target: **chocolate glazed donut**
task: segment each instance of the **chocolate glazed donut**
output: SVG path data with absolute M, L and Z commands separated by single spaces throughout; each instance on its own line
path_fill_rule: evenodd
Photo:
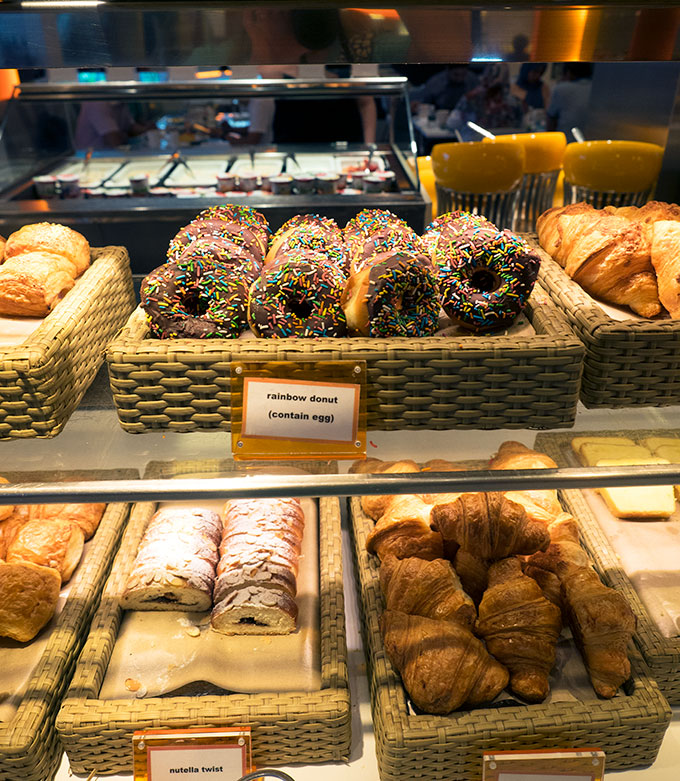
M 449 245 L 450 250 L 445 256 L 437 255 L 441 301 L 443 308 L 450 319 L 468 329 L 481 333 L 505 328 L 513 322 L 524 308 L 534 286 L 538 274 L 540 259 L 521 238 L 507 230 L 499 231 L 490 223 L 469 224 Z
M 306 337 L 336 337 L 346 335 L 345 316 L 340 305 L 340 297 L 345 285 L 345 276 L 337 267 L 330 264 L 321 264 L 313 257 L 302 255 L 283 259 L 265 267 L 250 289 L 248 307 L 248 321 L 255 335 L 262 338 Z
M 225 238 L 246 249 L 261 263 L 264 255 L 264 247 L 255 231 L 242 223 L 236 222 L 227 222 L 218 218 L 210 218 L 193 221 L 183 228 L 173 237 L 168 248 L 167 257 L 169 261 L 176 261 L 188 246 L 197 239 L 202 237 L 213 238 Z
M 236 338 L 247 326 L 247 298 L 250 278 L 244 269 L 239 270 L 238 266 L 215 266 L 206 269 L 183 267 L 174 262 L 169 262 L 152 271 L 143 281 L 141 288 L 141 305 L 146 313 L 152 335 L 161 338 Z
M 245 274 L 251 282 L 256 278 L 261 269 L 261 264 L 245 247 L 238 244 L 225 236 L 209 236 L 201 235 L 184 248 L 176 261 L 178 265 L 191 271 L 196 268 L 200 271 L 204 271 L 216 266 L 228 266 L 238 268 L 239 272 Z
M 417 255 L 400 250 L 375 255 L 369 265 L 357 274 L 350 276 L 342 298 L 342 306 L 346 316 L 350 334 L 375 337 L 411 336 L 431 336 L 437 331 L 440 307 L 435 273 L 427 263 L 423 264 Z

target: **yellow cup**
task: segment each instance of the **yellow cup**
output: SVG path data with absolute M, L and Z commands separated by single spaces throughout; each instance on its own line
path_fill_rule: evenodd
M 432 167 L 432 161 L 430 156 L 419 156 L 417 160 L 418 173 L 421 185 L 424 189 L 430 198 L 432 203 L 432 212 L 433 216 L 437 216 L 437 199 L 434 174 Z
M 436 183 L 457 192 L 488 193 L 509 191 L 518 185 L 522 177 L 525 159 L 524 147 L 518 144 L 488 141 L 482 142 L 447 143 L 435 145 L 432 150 L 432 166 Z
M 543 132 L 539 133 L 524 133 L 501 135 L 495 139 L 495 143 L 517 143 L 523 147 L 525 155 L 524 172 L 532 174 L 557 170 L 561 168 L 565 150 L 567 143 L 565 134 L 561 132 Z M 484 140 L 491 143 L 490 139 Z
M 565 178 L 570 184 L 588 188 L 594 191 L 637 192 L 647 190 L 653 186 L 660 172 L 664 150 L 660 145 L 644 142 L 603 140 L 567 144 L 564 156 L 564 166 Z

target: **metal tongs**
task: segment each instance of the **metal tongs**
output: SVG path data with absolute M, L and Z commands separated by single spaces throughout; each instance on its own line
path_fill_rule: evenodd
M 84 175 L 88 172 L 90 162 L 93 155 L 93 147 L 88 147 L 84 160 L 81 174 L 84 179 Z
M 169 166 L 167 171 L 161 176 L 154 186 L 158 187 L 163 186 L 168 178 L 179 165 L 183 165 L 187 170 L 191 176 L 195 178 L 193 171 L 187 162 L 182 156 L 179 150 L 177 150 L 171 154 L 165 165 Z
M 368 146 L 369 152 L 366 164 L 366 168 L 370 173 L 371 169 L 370 167 L 374 156 L 378 146 L 374 143 L 369 143 Z
M 485 128 L 471 121 L 467 121 L 467 126 L 484 137 L 493 140 L 497 137 Z
M 233 154 L 228 158 L 227 163 L 225 169 L 225 173 L 229 173 L 233 166 L 236 162 L 238 160 L 238 156 L 237 154 Z
M 295 152 L 287 152 L 284 156 L 280 173 L 283 174 L 287 172 L 287 165 L 289 159 L 300 169 L 301 167 L 299 163 L 296 158 Z

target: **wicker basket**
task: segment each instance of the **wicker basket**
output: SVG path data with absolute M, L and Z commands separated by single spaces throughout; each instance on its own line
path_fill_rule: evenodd
M 635 320 L 619 321 L 612 318 L 576 283 L 570 279 L 558 264 L 542 251 L 539 279 L 554 301 L 567 316 L 572 327 L 585 346 L 581 400 L 588 407 L 664 406 L 680 403 L 680 320 Z
M 0 347 L 0 439 L 54 436 L 59 433 L 91 384 L 103 360 L 105 347 L 113 335 L 123 324 L 136 305 L 127 250 L 123 247 L 105 247 L 91 249 L 92 264 L 77 281 L 75 286 L 55 308 L 34 333 L 21 345 Z
M 129 508 L 127 504 L 116 503 L 108 505 L 95 536 L 89 544 L 86 554 L 71 585 L 69 596 L 49 637 L 47 645 L 29 681 L 26 692 L 13 718 L 7 722 L 0 723 L 0 781 L 46 781 L 54 776 L 62 758 L 62 751 L 55 726 L 58 709 L 72 674 L 78 654 L 87 635 L 89 625 L 120 539 Z M 11 482 L 56 482 L 64 480 L 127 479 L 138 478 L 136 470 L 96 471 L 82 472 L 3 472 Z
M 482 753 L 488 751 L 598 747 L 606 752 L 608 770 L 645 766 L 654 762 L 672 713 L 655 682 L 645 675 L 641 660 L 636 655 L 633 678 L 625 685 L 625 691 L 613 699 L 489 708 L 457 712 L 449 716 L 415 715 L 410 711 L 401 679 L 387 658 L 379 627 L 379 620 L 384 607 L 379 581 L 378 559 L 366 552 L 366 538 L 375 523 L 361 511 L 360 498 L 351 498 L 351 507 L 355 552 L 360 584 L 363 635 L 368 663 L 378 765 L 382 781 L 408 781 L 418 779 L 438 779 L 442 781 L 480 781 L 482 773 Z
M 231 420 L 230 361 L 365 360 L 367 365 L 367 424 L 369 430 L 428 429 L 562 428 L 574 425 L 584 349 L 546 293 L 536 287 L 526 312 L 537 334 L 530 336 L 469 336 L 458 338 L 430 337 L 417 340 L 401 338 L 384 339 L 344 338 L 265 340 L 161 340 L 150 337 L 143 311 L 137 308 L 118 337 L 108 346 L 107 359 L 112 390 L 122 427 L 132 434 L 157 429 L 184 431 L 228 429 Z
M 250 725 L 253 738 L 253 761 L 257 764 L 318 763 L 349 758 L 351 737 L 351 716 L 345 633 L 339 502 L 337 498 L 320 498 L 319 507 L 321 690 L 309 692 L 299 692 L 160 697 L 144 699 L 102 700 L 99 695 L 116 639 L 122 616 L 118 596 L 130 570 L 144 529 L 156 506 L 151 502 L 135 506 L 88 639 L 76 669 L 72 684 L 57 719 L 57 728 L 74 773 L 103 773 L 132 772 L 132 735 L 135 730 L 158 728 L 214 727 Z M 236 468 L 230 460 L 150 464 L 146 477 L 168 477 L 190 473 L 217 473 Z
M 563 503 L 568 511 L 578 519 L 583 540 L 603 581 L 625 595 L 637 618 L 635 641 L 660 689 L 671 705 L 680 705 L 680 638 L 668 638 L 663 636 L 624 570 L 618 557 L 580 490 L 565 490 L 560 492 Z M 564 452 L 570 448 L 571 436 L 544 434 L 537 437 L 535 447 L 553 458 L 559 465 L 566 466 Z M 637 440 L 650 436 L 680 436 L 680 431 L 614 431 L 578 432 L 580 436 L 624 436 Z

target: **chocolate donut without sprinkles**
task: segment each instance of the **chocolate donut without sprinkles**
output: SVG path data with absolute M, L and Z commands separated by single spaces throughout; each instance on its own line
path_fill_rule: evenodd
M 512 323 L 524 308 L 535 283 L 540 263 L 540 259 L 521 238 L 507 230 L 499 231 L 492 226 L 480 224 L 469 226 L 455 241 L 455 252 L 448 257 L 446 267 L 440 267 L 439 286 L 442 306 L 451 320 L 473 331 L 484 332 L 505 328 Z
M 261 338 L 312 337 L 333 337 L 344 336 L 346 332 L 345 316 L 340 305 L 340 297 L 344 288 L 346 277 L 336 266 L 317 263 L 313 257 L 309 258 L 302 255 L 287 259 L 283 259 L 263 269 L 259 277 L 250 288 L 248 304 L 248 321 L 255 335 Z
M 398 336 L 417 337 L 433 335 L 437 331 L 440 308 L 435 274 L 428 266 L 422 265 L 413 255 L 400 251 L 375 255 L 373 262 L 357 274 L 350 276 L 342 298 L 342 305 L 350 334 L 374 337 L 393 337 Z
M 175 338 L 236 338 L 247 326 L 247 308 L 248 286 L 245 276 L 237 274 L 237 268 L 215 267 L 203 270 L 196 268 L 190 270 L 173 262 L 168 262 L 153 271 L 143 280 L 140 293 L 141 305 L 145 312 L 152 334 L 160 339 Z

